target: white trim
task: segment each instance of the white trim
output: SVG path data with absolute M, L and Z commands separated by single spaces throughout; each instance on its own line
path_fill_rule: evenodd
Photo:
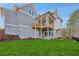
M 42 27 L 41 30 L 41 40 L 43 38 L 42 33 Z M 40 21 L 41 21 L 41 27 L 42 25 L 42 17 Z
M 20 25 L 22 24 L 19 25 L 7 24 L 4 25 L 14 26 L 18 27 L 21 26 L 19 27 L 23 27 L 32 28 L 30 26 Z
M 35 41 L 36 39 L 36 25 L 35 27 Z
M 20 24 L 19 26 L 24 27 L 31 28 L 33 27 L 22 25 Z
M 4 24 L 7 25 L 12 26 L 16 26 L 17 27 L 19 25 L 8 24 Z
M 46 17 L 46 27 L 49 23 L 49 19 L 48 16 L 44 16 Z

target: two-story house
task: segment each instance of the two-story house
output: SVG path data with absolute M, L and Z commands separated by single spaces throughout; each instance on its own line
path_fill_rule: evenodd
M 61 24 L 62 20 L 61 19 L 58 15 L 56 11 L 53 12 L 49 11 L 42 15 L 38 15 L 36 7 L 32 4 L 25 4 L 20 6 L 17 4 L 16 4 L 13 9 L 11 9 L 1 8 L 2 12 L 2 15 L 4 12 L 4 30 L 6 35 L 15 35 L 22 39 L 29 38 L 46 38 L 44 39 L 48 38 L 47 39 L 53 38 L 57 38 L 61 37 Z

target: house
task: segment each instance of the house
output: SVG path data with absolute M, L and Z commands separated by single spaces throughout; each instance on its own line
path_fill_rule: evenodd
M 57 11 L 52 12 L 50 11 L 49 11 L 42 15 L 38 15 L 36 7 L 31 3 L 27 4 L 25 4 L 20 6 L 17 4 L 15 5 L 13 9 L 1 8 L 1 12 L 3 16 L 4 14 L 4 25 L 5 29 L 4 30 L 5 34 L 9 36 L 10 35 L 15 35 L 19 37 L 20 39 L 31 38 L 43 38 L 47 39 L 54 38 L 60 38 L 61 36 L 61 27 L 62 19 L 58 16 Z

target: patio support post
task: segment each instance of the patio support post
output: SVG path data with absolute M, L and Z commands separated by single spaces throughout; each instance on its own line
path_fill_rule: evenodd
M 42 18 L 40 19 L 41 21 L 41 40 L 42 38 Z
M 41 40 L 42 38 L 42 18 L 40 18 L 41 24 Z
M 41 40 L 42 38 L 42 27 L 41 29 Z
M 49 39 L 49 28 L 47 26 L 47 39 Z
M 36 39 L 36 25 L 35 27 L 35 41 Z
M 46 16 L 46 20 L 47 32 L 47 39 L 49 39 L 49 30 L 48 26 L 49 22 L 49 18 L 50 17 Z
M 48 24 L 48 17 L 46 16 L 45 15 L 46 19 L 46 27 Z

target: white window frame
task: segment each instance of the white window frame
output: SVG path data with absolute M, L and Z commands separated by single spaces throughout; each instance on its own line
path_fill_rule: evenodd
M 31 15 L 31 14 L 28 13 L 30 12 L 25 12 L 24 10 L 20 9 L 21 13 L 22 11 L 23 13 L 33 17 L 36 18 L 36 17 Z
M 35 13 L 32 9 L 32 16 L 35 16 Z
M 28 11 L 28 12 L 31 16 L 32 14 L 32 10 L 29 6 Z
M 32 16 L 35 17 L 36 15 L 35 16 L 36 13 L 32 8 L 28 7 L 28 13 Z M 30 11 L 29 10 L 31 10 L 31 14 L 29 13 Z

